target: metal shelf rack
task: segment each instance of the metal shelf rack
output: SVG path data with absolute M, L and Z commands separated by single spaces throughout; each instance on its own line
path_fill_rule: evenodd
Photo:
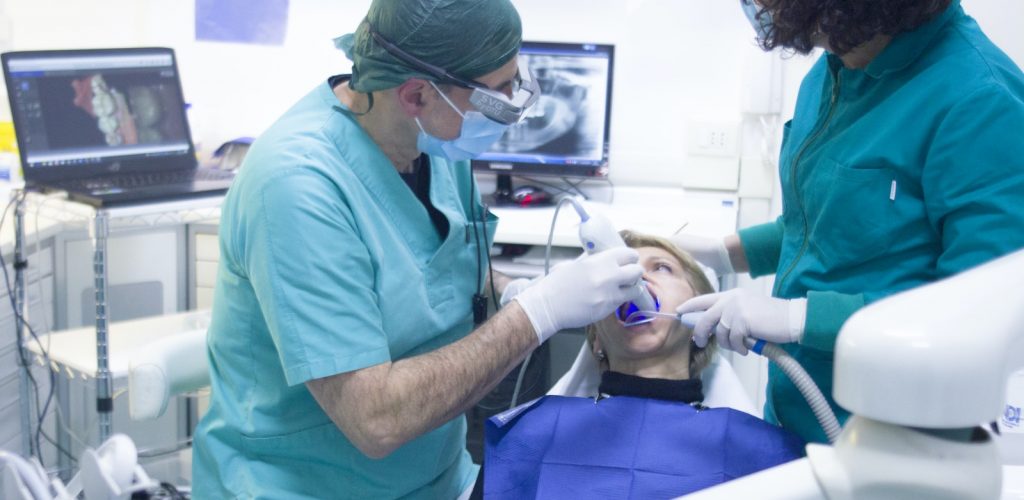
M 16 189 L 11 193 L 15 198 L 15 309 L 21 313 L 16 315 L 16 329 L 23 360 L 30 359 L 25 346 L 25 297 L 24 270 L 26 266 L 24 217 L 27 210 L 61 224 L 74 227 L 87 225 L 93 245 L 93 271 L 95 288 L 97 369 L 96 376 L 99 444 L 103 442 L 112 434 L 113 382 L 109 366 L 109 342 L 107 294 L 108 278 L 107 245 L 111 233 L 118 230 L 190 223 L 220 218 L 221 195 L 111 208 L 96 208 L 77 202 Z M 27 450 L 31 417 L 28 405 L 22 405 L 23 445 Z M 22 366 L 20 372 L 20 393 L 24 401 L 28 400 L 27 366 Z

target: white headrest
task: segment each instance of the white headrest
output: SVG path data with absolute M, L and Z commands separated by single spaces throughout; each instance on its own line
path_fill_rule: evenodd
M 145 420 L 158 418 L 165 411 L 170 397 L 177 394 L 194 391 L 210 384 L 209 368 L 206 351 L 206 329 L 201 329 L 166 337 L 143 347 L 136 352 L 130 364 L 129 385 L 129 403 L 130 417 L 134 420 Z

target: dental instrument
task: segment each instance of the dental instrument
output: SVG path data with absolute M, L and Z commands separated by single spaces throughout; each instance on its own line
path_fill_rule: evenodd
M 652 320 L 647 318 L 649 316 L 658 316 L 667 317 L 678 320 L 684 325 L 690 328 L 694 328 L 697 322 L 703 314 L 702 312 L 695 312 L 679 314 L 666 313 L 652 310 L 637 310 L 627 315 L 625 319 L 621 320 L 624 326 L 628 327 L 635 326 L 646 323 Z
M 607 218 L 598 214 L 589 214 L 582 205 L 582 201 L 576 197 L 569 196 L 561 199 L 557 204 L 552 219 L 545 250 L 544 275 L 548 275 L 555 226 L 561 209 L 565 204 L 572 204 L 580 219 L 579 233 L 581 244 L 589 255 L 612 248 L 626 246 L 618 232 Z M 660 305 L 650 293 L 644 280 L 640 278 L 634 286 L 632 301 L 624 303 L 625 313 L 615 312 L 620 321 L 625 317 L 634 316 L 637 311 L 659 311 Z M 517 403 L 526 368 L 532 358 L 531 352 L 522 363 L 508 408 L 513 409 Z M 641 324 L 655 320 L 653 315 L 645 318 L 634 317 L 634 324 Z
M 573 206 L 581 220 L 579 227 L 579 237 L 584 250 L 589 254 L 594 254 L 612 248 L 627 246 L 618 232 L 607 218 L 599 214 L 591 214 L 586 211 L 578 199 L 572 197 L 566 198 Z M 656 311 L 660 310 L 660 305 L 648 290 L 646 281 L 641 279 L 634 286 L 632 300 L 626 304 L 625 316 L 631 316 L 640 311 Z M 653 321 L 654 317 L 650 316 L 635 321 L 649 322 Z M 621 318 L 624 314 L 617 311 Z

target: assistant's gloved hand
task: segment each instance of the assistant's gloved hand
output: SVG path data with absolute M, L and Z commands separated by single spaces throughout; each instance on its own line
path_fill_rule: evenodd
M 745 289 L 734 289 L 725 292 L 695 297 L 685 302 L 676 309 L 678 314 L 700 311 L 706 311 L 693 328 L 693 340 L 700 348 L 706 345 L 711 334 L 715 335 L 720 346 L 745 355 L 747 350 L 743 339 L 747 336 L 779 344 L 797 342 L 803 337 L 807 304 L 807 299 L 779 299 L 758 294 Z
M 630 298 L 631 288 L 642 276 L 644 270 L 638 263 L 638 253 L 633 249 L 622 247 L 608 250 L 557 266 L 547 276 L 514 297 L 528 316 L 541 343 L 555 333 L 566 328 L 581 327 L 600 320 Z
M 669 238 L 678 248 L 690 254 L 700 263 L 711 268 L 720 276 L 734 273 L 735 271 L 723 238 L 710 238 L 687 234 L 676 234 Z

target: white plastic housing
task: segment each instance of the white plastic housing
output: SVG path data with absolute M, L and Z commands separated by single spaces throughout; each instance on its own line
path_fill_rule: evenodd
M 588 219 L 582 222 L 579 227 L 579 234 L 581 243 L 585 251 L 589 254 L 593 254 L 613 248 L 627 246 L 608 218 L 600 214 L 591 214 Z M 641 280 L 636 283 L 632 300 L 640 310 L 657 311 L 657 305 L 648 290 L 645 283 Z
M 1003 411 L 1009 375 L 1024 364 L 1024 250 L 1012 254 L 944 280 L 890 297 L 860 310 L 845 323 L 837 339 L 835 369 L 834 398 L 840 405 L 853 413 L 884 422 L 922 428 L 965 428 L 996 420 Z

